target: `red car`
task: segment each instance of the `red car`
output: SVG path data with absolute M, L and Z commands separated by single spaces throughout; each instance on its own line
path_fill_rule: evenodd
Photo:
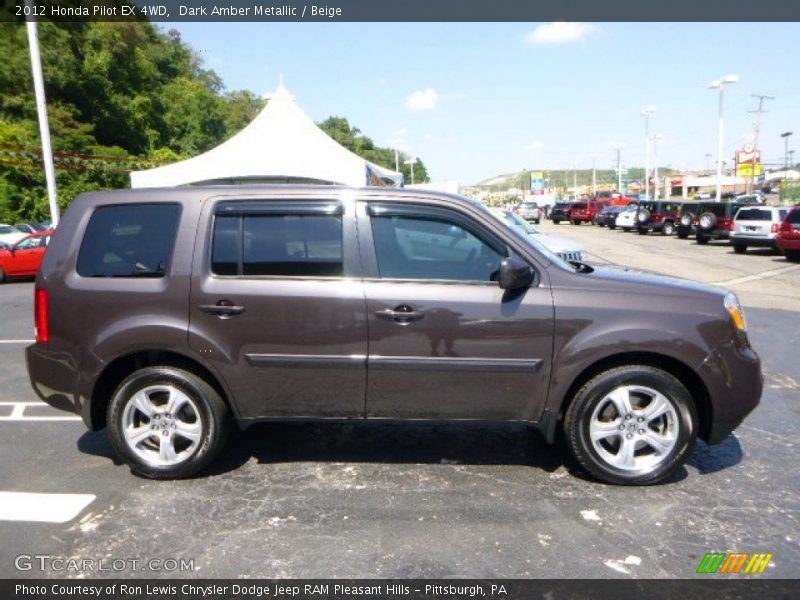
M 48 244 L 52 230 L 47 230 L 29 235 L 10 246 L 0 248 L 0 283 L 5 282 L 8 278 L 25 277 L 33 277 L 37 274 Z
M 582 201 L 573 204 L 570 214 L 570 219 L 573 225 L 578 225 L 584 222 L 593 223 L 596 215 L 606 206 L 606 202 L 602 201 Z
M 782 250 L 789 261 L 800 262 L 800 207 L 794 207 L 786 216 L 780 227 L 777 239 L 777 247 Z

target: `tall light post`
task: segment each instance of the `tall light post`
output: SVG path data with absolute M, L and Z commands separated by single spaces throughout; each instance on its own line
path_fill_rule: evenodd
M 403 163 L 410 166 L 411 183 L 413 186 L 415 182 L 414 179 L 414 165 L 417 161 L 417 160 L 416 156 L 405 161 Z
M 645 170 L 644 177 L 645 195 L 649 200 L 649 148 L 650 150 L 649 141 L 649 118 L 657 111 L 656 106 L 651 105 L 643 109 L 640 114 L 645 120 Z
M 26 20 L 27 33 L 30 51 L 30 58 L 42 148 L 43 160 L 50 212 L 50 219 L 53 227 L 57 226 L 60 216 L 57 195 L 55 172 L 51 144 L 49 124 L 44 84 L 39 47 L 37 21 L 29 16 Z M 34 14 L 32 0 L 26 0 L 25 5 L 29 10 L 29 14 Z
M 616 153 L 616 159 L 617 181 L 617 192 L 622 193 L 622 182 L 621 159 L 621 147 L 619 147 L 614 149 Z
M 597 193 L 596 170 L 596 155 L 592 155 L 592 197 L 595 198 L 597 197 Z
M 739 79 L 738 75 L 730 74 L 718 80 L 712 81 L 707 88 L 719 91 L 718 111 L 719 121 L 717 171 L 716 202 L 721 201 L 722 177 L 722 161 L 724 132 L 723 107 L 724 90 L 726 86 L 736 83 Z
M 663 139 L 663 134 L 657 133 L 652 136 L 653 143 L 654 157 L 654 179 L 655 183 L 654 188 L 654 197 L 653 199 L 657 201 L 659 198 L 659 184 L 658 163 L 658 159 L 657 146 L 658 140 Z
M 788 149 L 789 141 L 789 137 L 794 134 L 791 130 L 780 134 L 784 141 L 785 148 L 784 157 L 784 172 L 781 186 L 779 195 L 782 200 L 783 196 L 783 191 L 786 186 L 785 183 L 787 179 L 789 162 L 788 161 L 788 156 L 789 152 Z

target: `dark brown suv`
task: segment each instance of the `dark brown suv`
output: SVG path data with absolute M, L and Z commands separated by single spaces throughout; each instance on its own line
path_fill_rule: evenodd
M 26 350 L 29 373 L 35 392 L 49 404 L 78 413 L 91 429 L 107 428 L 114 448 L 136 473 L 155 478 L 186 477 L 206 467 L 221 450 L 227 434 L 258 421 L 281 419 L 468 419 L 523 421 L 538 427 L 551 442 L 560 428 L 578 461 L 599 479 L 620 484 L 651 484 L 669 477 L 688 457 L 698 436 L 713 444 L 722 441 L 758 403 L 762 387 L 759 357 L 749 346 L 741 307 L 732 293 L 699 284 L 577 263 L 565 263 L 532 238 L 505 226 L 478 203 L 460 197 L 417 191 L 300 186 L 238 186 L 135 190 L 80 195 L 70 206 L 52 239 L 34 289 L 37 341 Z

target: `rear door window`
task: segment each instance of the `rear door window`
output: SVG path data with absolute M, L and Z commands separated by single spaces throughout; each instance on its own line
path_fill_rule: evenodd
M 180 214 L 180 205 L 172 203 L 132 204 L 102 206 L 95 209 L 86 228 L 77 260 L 77 273 L 83 277 L 162 277 L 168 272 L 174 246 Z
M 310 277 L 339 277 L 343 275 L 342 215 L 290 214 L 246 214 L 217 215 L 215 219 L 212 246 L 211 268 L 214 273 L 220 275 Z
M 800 224 L 800 210 L 795 209 L 789 212 L 786 218 L 786 222 L 794 224 Z

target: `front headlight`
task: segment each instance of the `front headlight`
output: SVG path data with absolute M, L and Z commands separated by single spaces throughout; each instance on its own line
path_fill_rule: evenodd
M 733 292 L 729 292 L 724 299 L 724 306 L 729 313 L 737 329 L 744 332 L 747 328 L 744 312 L 740 303 L 737 297 Z

